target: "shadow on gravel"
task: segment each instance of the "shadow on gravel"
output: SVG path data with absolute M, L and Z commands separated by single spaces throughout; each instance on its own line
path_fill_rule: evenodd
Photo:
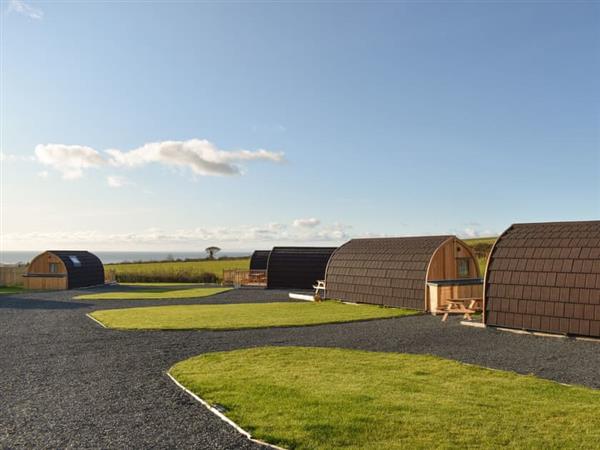
M 33 299 L 9 297 L 9 298 L 3 297 L 5 298 L 0 298 L 0 308 L 19 309 L 47 309 L 49 310 L 89 308 L 88 304 L 74 302 Z

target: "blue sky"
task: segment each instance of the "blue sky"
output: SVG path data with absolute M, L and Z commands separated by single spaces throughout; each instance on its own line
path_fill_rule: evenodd
M 2 1 L 2 30 L 2 245 L 7 251 L 79 246 L 95 250 L 193 250 L 212 243 L 229 250 L 248 249 L 281 243 L 336 244 L 354 236 L 458 233 L 463 236 L 496 234 L 515 222 L 598 219 L 600 205 L 600 5 L 595 2 L 459 2 L 346 3 L 44 2 Z

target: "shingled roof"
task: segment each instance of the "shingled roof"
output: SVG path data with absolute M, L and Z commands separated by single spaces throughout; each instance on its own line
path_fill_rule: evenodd
M 490 325 L 550 332 L 600 337 L 600 221 L 572 222 L 516 224 L 507 229 L 497 241 L 490 256 L 485 283 L 485 322 Z
M 445 242 L 454 236 L 426 236 L 420 237 L 378 238 L 354 239 L 341 246 L 332 256 L 327 268 L 326 277 L 327 297 L 346 301 L 368 303 L 424 310 L 425 306 L 425 287 L 429 263 L 436 250 Z

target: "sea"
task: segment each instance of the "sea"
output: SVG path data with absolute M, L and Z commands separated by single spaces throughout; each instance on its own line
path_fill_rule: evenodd
M 163 261 L 169 259 L 197 259 L 206 258 L 207 254 L 203 251 L 192 252 L 172 251 L 158 251 L 154 252 L 146 251 L 96 251 L 92 252 L 99 257 L 101 261 L 105 264 L 111 263 L 147 261 Z M 27 263 L 43 251 L 2 251 L 0 254 L 0 263 L 5 264 Z M 250 256 L 251 251 L 221 251 L 216 256 L 217 258 L 224 257 L 241 257 Z

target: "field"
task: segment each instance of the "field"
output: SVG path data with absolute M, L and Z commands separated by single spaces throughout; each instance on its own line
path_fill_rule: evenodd
M 344 322 L 379 318 L 398 317 L 417 314 L 416 312 L 397 308 L 385 308 L 369 305 L 349 305 L 333 301 L 319 303 L 308 302 L 298 303 L 283 303 L 211 305 L 182 305 L 105 310 L 95 311 L 92 316 L 109 328 L 136 330 L 188 330 L 192 329 L 215 330 L 223 330 L 307 325 Z
M 470 246 L 475 248 L 479 244 L 483 244 L 490 247 L 493 245 L 497 238 L 498 237 L 485 237 L 481 238 L 477 238 L 465 239 L 462 240 Z
M 351 350 L 297 347 L 263 347 L 201 355 L 176 364 L 170 372 L 180 383 L 212 405 L 218 404 L 227 416 L 258 439 L 290 449 L 353 449 L 506 448 L 597 448 L 600 441 L 600 417 L 597 413 L 600 402 L 600 390 L 571 386 L 505 371 L 487 369 L 433 356 L 370 352 Z
M 464 238 L 464 242 L 468 244 L 473 250 L 476 255 L 482 277 L 484 276 L 486 267 L 487 259 L 492 247 L 495 242 L 497 238 L 495 237 L 487 237 L 483 238 L 465 239 Z
M 120 282 L 164 282 L 171 283 L 175 282 L 192 283 L 213 283 L 221 280 L 224 269 L 249 269 L 249 258 L 241 258 L 237 259 L 229 259 L 211 260 L 160 262 L 109 264 L 105 265 L 105 271 L 115 271 L 116 275 L 116 280 Z

